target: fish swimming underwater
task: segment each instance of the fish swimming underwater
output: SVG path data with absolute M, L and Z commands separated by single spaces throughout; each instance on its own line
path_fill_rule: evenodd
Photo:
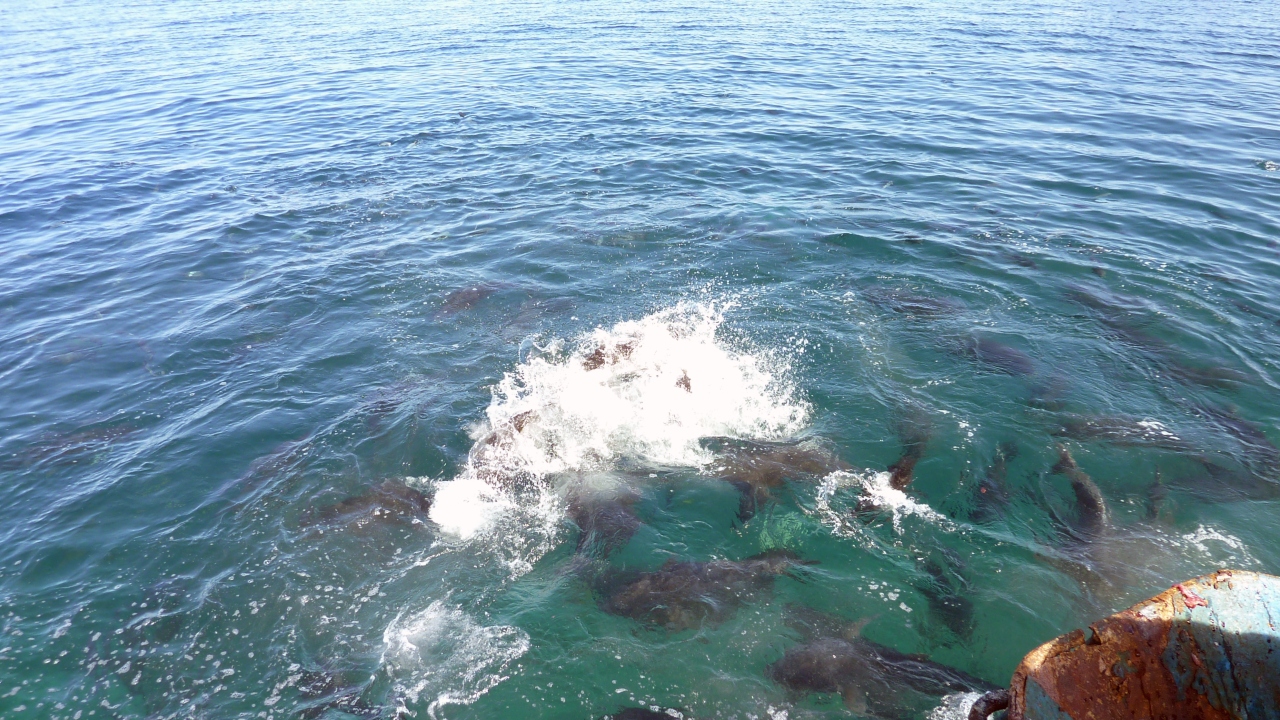
M 911 484 L 915 467 L 924 454 L 927 445 L 932 435 L 932 423 L 923 412 L 917 409 L 900 418 L 896 424 L 896 432 L 902 443 L 903 451 L 899 459 L 888 467 L 890 474 L 890 486 L 898 490 L 903 490 Z
M 876 307 L 915 319 L 954 316 L 964 311 L 966 307 L 963 303 L 957 300 L 900 290 L 889 290 L 881 292 L 869 288 L 859 294 Z
M 1280 497 L 1280 479 L 1271 474 L 1254 469 L 1244 462 L 1222 462 L 1202 456 L 1193 458 L 1200 471 L 1169 478 L 1168 484 L 1198 497 L 1216 502 L 1228 500 L 1266 500 Z
M 580 530 L 577 546 L 577 552 L 591 551 L 606 556 L 626 545 L 643 524 L 635 512 L 634 506 L 641 496 L 633 491 L 605 494 L 579 491 L 571 495 L 567 501 L 568 516 Z
M 596 590 L 600 597 L 599 606 L 607 613 L 633 619 L 649 625 L 676 631 L 697 627 L 705 623 L 719 623 L 731 616 L 739 607 L 760 595 L 769 592 L 776 578 L 805 563 L 791 552 L 774 550 L 739 561 L 679 562 L 672 558 L 658 570 L 646 572 L 607 573 L 596 582 Z
M 1087 540 L 1095 539 L 1105 534 L 1111 526 L 1110 514 L 1104 497 L 1093 479 L 1081 470 L 1065 446 L 1058 445 L 1059 460 L 1052 469 L 1052 473 L 1065 475 L 1071 484 L 1075 497 L 1078 516 L 1069 529 L 1078 539 Z
M 1016 252 L 1006 252 L 1002 254 L 1009 261 L 1021 267 L 1032 269 L 1038 269 L 1038 264 L 1030 257 L 1022 253 Z
M 979 485 L 974 497 L 975 503 L 972 519 L 977 522 L 990 522 L 1002 516 L 1011 499 L 1007 478 L 1009 462 L 1018 456 L 1019 450 L 1015 443 L 1000 443 L 995 452 L 992 461 Z
M 940 562 L 932 557 L 925 561 L 924 569 L 930 579 L 916 586 L 926 599 L 931 615 L 938 620 L 958 638 L 967 639 L 972 635 L 974 620 L 974 604 L 967 598 L 968 582 L 959 572 L 959 568 L 964 566 L 952 555 L 950 564 L 957 569 L 953 573 L 959 581 L 958 588 Z
M 1280 496 L 1280 451 L 1259 427 L 1240 417 L 1235 411 L 1206 405 L 1197 405 L 1191 409 L 1214 430 L 1225 434 L 1238 443 L 1238 450 L 1228 453 L 1231 458 L 1214 457 L 1157 420 L 1120 417 L 1065 415 L 1056 421 L 1052 434 L 1081 441 L 1098 441 L 1120 446 L 1150 447 L 1188 454 L 1190 461 L 1202 467 L 1202 471 L 1187 475 L 1175 475 L 1169 482 L 1188 492 L 1219 501 L 1233 497 L 1253 499 L 1266 499 Z
M 508 340 L 517 340 L 524 337 L 531 331 L 557 317 L 569 315 L 575 307 L 575 303 L 569 298 L 530 298 L 521 305 L 516 312 L 514 317 L 505 324 L 502 331 L 503 337 Z
M 438 317 L 448 317 L 468 310 L 505 287 L 500 285 L 487 283 L 482 283 L 452 291 L 445 298 L 438 312 Z
M 1244 454 L 1244 461 L 1256 470 L 1273 475 L 1280 473 L 1280 451 L 1260 427 L 1239 416 L 1235 410 L 1215 407 L 1207 405 L 1199 405 L 1194 408 L 1196 413 L 1225 432 L 1239 442 Z
M 841 696 L 847 708 L 856 714 L 890 720 L 919 716 L 924 708 L 935 706 L 938 697 L 957 692 L 975 692 L 996 689 L 993 685 L 957 669 L 934 662 L 924 655 L 904 653 L 861 637 L 861 630 L 866 621 L 851 623 L 807 609 L 792 609 L 792 614 L 799 614 L 799 622 L 788 623 L 808 638 L 805 642 L 787 649 L 782 658 L 767 667 L 766 673 L 771 680 L 797 695 L 812 693 L 835 693 Z
M 399 482 L 387 480 L 367 492 L 305 514 L 301 523 L 304 527 L 316 525 L 340 523 L 362 527 L 372 522 L 421 523 L 426 521 L 431 505 L 431 500 L 421 493 Z
M 320 717 L 332 709 L 339 711 L 344 715 L 365 718 L 377 717 L 382 714 L 382 709 L 363 702 L 360 697 L 367 684 L 343 674 L 312 670 L 302 670 L 295 675 L 291 675 L 286 681 L 294 679 L 300 701 L 295 716 L 303 720 L 312 720 Z
M 889 486 L 894 490 L 903 491 L 912 483 L 916 466 L 923 457 L 925 448 L 932 435 L 932 425 L 928 418 L 920 411 L 908 413 L 896 422 L 896 429 L 903 446 L 902 455 L 887 468 Z M 853 515 L 858 516 L 875 513 L 883 509 L 878 499 L 868 494 L 864 494 L 857 501 L 853 510 Z
M 26 448 L 10 456 L 0 457 L 0 470 L 12 470 L 29 467 L 38 464 L 46 464 L 56 467 L 88 460 L 91 455 L 106 450 L 119 441 L 126 439 L 138 432 L 140 428 L 132 425 L 119 424 L 98 426 L 66 433 L 46 433 Z
M 1248 381 L 1249 376 L 1214 359 L 1189 355 L 1149 330 L 1155 321 L 1155 311 L 1147 301 L 1075 285 L 1066 292 L 1066 298 L 1091 310 L 1099 322 L 1113 333 L 1117 339 L 1143 353 L 1168 375 L 1176 379 L 1210 387 L 1231 387 Z
M 754 516 L 759 506 L 771 497 L 770 491 L 784 486 L 787 480 L 821 477 L 838 470 L 848 470 L 852 467 L 844 462 L 832 451 L 813 441 L 794 443 L 773 443 L 755 442 L 726 438 L 704 438 L 701 444 L 716 453 L 716 459 L 707 471 L 735 486 L 742 494 L 738 518 L 744 522 Z
M 1082 441 L 1098 441 L 1120 446 L 1144 446 L 1183 452 L 1192 450 L 1193 446 L 1158 420 L 1121 417 L 1064 415 L 1057 420 L 1050 434 Z
M 1163 584 L 1198 567 L 1197 561 L 1188 556 L 1185 538 L 1160 525 L 1160 504 L 1166 489 L 1158 472 L 1148 491 L 1147 520 L 1124 525 L 1115 523 L 1103 495 L 1095 482 L 1079 466 L 1066 448 L 1058 446 L 1059 458 L 1053 469 L 1054 473 L 1065 475 L 1071 483 L 1077 508 L 1076 517 L 1065 521 L 1054 518 L 1059 526 L 1059 545 L 1037 553 L 1038 557 L 1076 580 L 1102 612 L 1124 599 L 1130 590 Z
M 1014 376 L 1030 376 L 1036 372 L 1036 363 L 1027 353 L 1003 342 L 986 336 L 973 336 L 964 341 L 961 347 L 961 354 L 995 370 Z

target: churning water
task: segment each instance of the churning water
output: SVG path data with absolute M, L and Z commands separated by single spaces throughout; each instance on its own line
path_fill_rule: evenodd
M 1219 565 L 1280 572 L 1280 21 L 1273 2 L 950 2 L 618 3 L 7 2 L 0 10 L 0 714 L 7 718 L 596 718 L 640 705 L 690 718 L 962 717 L 980 683 L 1004 684 L 1024 652 L 1058 634 Z M 861 693 L 803 692 L 784 683 L 787 654 L 824 633 L 863 653 L 920 653 L 974 681 L 929 693 L 890 682 Z M 1076 501 L 1089 476 L 1105 498 L 1104 515 Z

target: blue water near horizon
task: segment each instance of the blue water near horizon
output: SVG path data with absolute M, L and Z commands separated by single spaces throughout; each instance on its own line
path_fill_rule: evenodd
M 1218 566 L 1280 572 L 1280 353 L 1280 24 L 1273 4 L 1007 2 L 569 3 L 162 3 L 13 2 L 0 9 L 0 495 L 0 716 L 9 717 L 598 717 L 640 704 L 702 717 L 847 717 L 839 695 L 788 693 L 766 669 L 803 640 L 791 621 L 800 606 L 866 624 L 865 637 L 1003 685 L 1024 653 L 1054 636 Z M 673 630 L 608 613 L 588 568 L 660 569 L 666 561 L 736 560 L 782 548 L 810 562 L 718 621 Z M 724 436 L 829 450 L 850 473 L 796 473 L 746 520 L 706 438 Z M 578 483 L 630 494 L 641 528 L 614 554 L 577 552 L 578 529 L 565 507 Z M 1060 531 L 1077 514 L 1058 462 L 1060 443 L 1098 484 L 1111 509 L 1113 531 L 1083 550 Z M 929 437 L 904 497 L 875 484 L 903 451 L 904 425 Z M 953 698 L 913 698 L 903 717 L 960 717 Z M 387 482 L 434 500 L 422 514 L 369 492 Z M 937 605 L 940 589 L 970 609 L 963 627 Z M 501 470 L 522 481 L 473 498 Z M 878 511 L 856 512 L 864 492 L 882 493 Z M 595 347 L 615 356 L 592 370 Z

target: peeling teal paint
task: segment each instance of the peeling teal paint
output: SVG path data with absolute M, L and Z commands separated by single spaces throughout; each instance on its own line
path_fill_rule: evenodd
M 1074 720 L 1066 713 L 1057 704 L 1034 679 L 1028 678 L 1025 689 L 1026 720 Z
M 1159 658 L 1123 650 L 1113 655 L 1104 667 L 1109 675 L 1122 680 L 1138 674 L 1143 684 L 1157 680 L 1152 673 L 1172 679 L 1178 702 L 1187 706 L 1169 708 L 1160 717 L 1189 718 L 1195 707 L 1204 707 L 1200 695 L 1212 707 L 1237 720 L 1280 720 L 1280 578 L 1252 573 L 1226 571 L 1175 586 L 1173 598 L 1127 610 L 1153 622 L 1168 623 L 1167 644 Z M 1074 720 L 1033 678 L 1028 676 L 1025 687 L 1025 720 Z M 1090 707 L 1070 707 L 1070 711 L 1091 716 L 1106 699 L 1089 697 Z M 1116 718 L 1117 705 L 1112 705 L 1099 716 Z M 1054 678 L 1061 688 L 1071 688 L 1071 678 Z M 1169 617 L 1170 608 L 1179 610 Z

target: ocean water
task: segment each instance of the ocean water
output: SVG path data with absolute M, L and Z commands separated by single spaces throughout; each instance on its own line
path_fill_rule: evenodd
M 803 2 L 755 3 L 7 2 L 0 9 L 0 627 L 0 715 L 6 718 L 596 718 L 641 705 L 699 719 L 848 717 L 839 695 L 789 692 L 768 669 L 807 638 L 799 619 L 821 612 L 900 652 L 919 653 L 998 686 L 1038 643 L 1218 566 L 1280 572 L 1280 17 L 1273 2 Z M 609 581 L 630 572 L 673 572 L 680 562 L 734 562 L 766 552 L 804 560 L 749 594 L 705 598 L 708 615 L 685 625 L 619 613 Z M 1105 533 L 1084 539 L 1062 450 L 1097 484 L 1111 514 Z M 769 453 L 821 459 L 820 468 L 789 460 L 767 492 L 742 494 L 729 470 Z M 968 695 L 910 697 L 903 689 L 899 717 L 962 718 Z M 916 461 L 909 485 L 892 484 L 903 453 Z

